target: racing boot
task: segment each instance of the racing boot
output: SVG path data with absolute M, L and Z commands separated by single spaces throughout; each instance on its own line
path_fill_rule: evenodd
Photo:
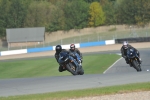
M 130 67 L 132 67 L 131 63 L 129 63 Z
M 127 64 L 129 64 L 129 60 L 126 56 L 125 60 Z
M 59 69 L 59 73 L 60 72 L 66 71 L 66 68 L 65 67 L 60 65 L 58 71 Z
M 126 60 L 126 63 L 129 64 L 129 60 Z

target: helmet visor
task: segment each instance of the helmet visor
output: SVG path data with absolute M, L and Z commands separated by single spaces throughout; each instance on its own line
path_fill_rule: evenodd
M 69 48 L 73 51 L 76 49 L 73 47 Z
M 123 46 L 125 50 L 126 49 L 129 47 L 126 45 Z

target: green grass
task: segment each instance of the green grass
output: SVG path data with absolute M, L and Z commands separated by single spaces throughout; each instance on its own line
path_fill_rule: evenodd
M 79 98 L 83 97 L 98 96 L 114 94 L 119 93 L 138 92 L 136 91 L 150 91 L 150 82 L 146 82 L 148 83 L 138 83 L 123 85 L 113 86 L 97 88 L 86 89 L 78 90 L 67 91 L 59 92 L 48 93 L 40 94 L 25 95 L 19 96 L 2 97 L 0 97 L 0 100 L 66 100 L 70 98 Z
M 65 71 L 61 73 L 58 70 L 58 66 L 59 66 L 55 59 L 56 58 L 42 58 L 40 59 L 19 60 L 15 60 L 6 62 L 1 62 L 0 65 L 0 79 L 17 78 L 37 77 L 52 76 L 59 76 L 66 75 L 70 75 L 72 74 L 67 71 Z M 120 56 L 115 54 L 100 54 L 96 55 L 90 55 L 84 56 L 83 63 L 83 68 L 85 72 L 85 74 L 97 74 L 102 73 L 111 65 L 118 59 L 120 58 Z

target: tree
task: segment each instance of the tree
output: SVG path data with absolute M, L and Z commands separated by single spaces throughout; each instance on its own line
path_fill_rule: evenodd
M 106 20 L 105 19 L 105 24 L 108 25 L 116 24 L 116 14 L 115 16 L 116 11 L 115 2 L 114 1 L 106 0 L 101 0 L 101 4 L 104 12 L 105 12 Z
M 7 0 L 1 0 L 0 5 L 0 13 L 1 11 L 0 18 L 0 37 L 5 37 L 6 35 L 6 29 L 8 26 L 8 21 L 9 17 L 8 19 L 8 14 L 10 2 Z
M 88 3 L 96 2 L 100 2 L 102 0 L 83 0 Z
M 130 24 L 128 25 L 132 24 L 136 24 L 142 26 L 143 26 L 148 23 L 149 23 L 150 17 L 149 18 L 150 14 L 149 12 L 150 8 L 150 1 L 148 0 L 121 0 L 120 4 L 117 10 L 118 12 L 117 18 L 119 19 L 119 23 Z
M 86 27 L 88 22 L 88 14 L 89 4 L 85 2 L 82 0 L 73 0 L 73 1 L 66 3 L 65 7 L 64 7 L 65 23 L 65 30 L 74 29 L 80 29 Z
M 89 24 L 87 24 L 91 27 L 94 27 L 92 26 L 96 27 L 100 25 L 104 24 L 105 20 L 105 15 L 100 4 L 101 3 L 95 2 L 93 2 L 90 6 L 89 14 L 90 14 L 89 20 Z
M 50 2 L 44 1 L 34 1 L 30 3 L 28 10 L 26 19 L 25 26 L 32 27 L 41 27 L 45 26 L 47 30 L 47 26 L 48 27 L 52 16 L 51 12 L 53 11 L 51 10 L 53 7 Z
M 8 21 L 9 25 L 8 27 L 11 28 L 17 28 L 24 27 L 25 20 L 27 13 L 28 3 L 25 3 L 29 1 L 27 0 L 11 0 L 10 8 L 8 13 L 9 19 Z
M 135 3 L 137 4 L 135 4 L 137 8 L 137 14 L 135 16 L 136 24 L 139 26 L 144 26 L 149 23 L 150 19 L 150 11 L 149 13 L 150 9 L 150 1 L 148 0 L 137 0 L 139 1 Z
M 64 2 L 62 1 L 58 1 L 60 2 L 56 2 L 56 4 L 53 8 L 51 13 L 52 17 L 51 15 L 51 20 L 48 27 L 48 31 L 51 32 L 63 29 L 65 25 L 63 24 L 65 23 L 64 20 L 65 22 L 64 17 L 64 10 L 63 12 Z

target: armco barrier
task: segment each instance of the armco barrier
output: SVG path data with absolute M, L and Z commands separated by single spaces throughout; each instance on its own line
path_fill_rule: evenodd
M 119 39 L 115 39 L 115 43 L 119 43 L 117 44 L 122 43 L 124 42 L 122 41 L 128 41 L 130 43 L 143 42 L 150 42 L 150 37 L 137 37 L 135 38 L 127 38 Z
M 45 47 L 41 48 L 33 48 L 27 49 L 27 53 L 40 52 L 49 51 L 53 50 L 53 47 Z
M 26 49 L 16 50 L 4 51 L 0 52 L 0 56 L 10 55 L 19 54 L 27 53 L 40 52 L 48 51 L 55 50 L 55 47 L 57 46 L 51 46 L 49 47 L 34 48 Z M 93 46 L 101 46 L 106 45 L 115 44 L 115 40 L 105 40 L 107 41 L 103 41 L 93 42 L 84 43 L 78 44 L 80 43 L 76 44 L 75 43 L 76 48 L 81 48 Z M 69 49 L 70 48 L 70 44 L 66 45 L 62 45 L 62 48 L 65 49 Z
M 85 47 L 96 46 L 106 45 L 105 42 L 106 41 L 100 41 L 98 42 L 93 42 L 85 43 L 81 43 L 80 46 L 81 48 Z
M 16 50 L 4 51 L 1 52 L 1 56 L 9 55 L 20 54 L 27 53 L 27 49 L 22 49 L 20 50 Z
M 105 43 L 106 45 L 115 44 L 115 40 L 106 40 Z

